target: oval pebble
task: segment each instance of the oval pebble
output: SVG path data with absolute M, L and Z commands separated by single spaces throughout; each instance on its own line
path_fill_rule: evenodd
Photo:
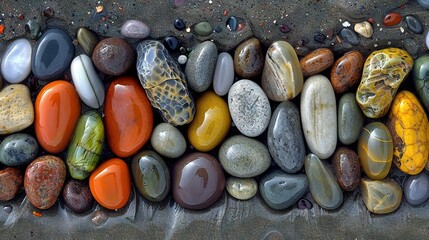
M 252 178 L 244 178 L 228 177 L 228 178 L 226 182 L 226 189 L 229 194 L 233 197 L 239 200 L 246 200 L 250 199 L 254 196 L 255 196 L 258 190 L 258 183 Z
M 330 79 L 335 92 L 339 94 L 343 93 L 352 88 L 356 86 L 359 82 L 361 78 L 364 64 L 365 60 L 362 54 L 356 50 L 348 52 L 335 61 L 331 70 Z
M 422 172 L 417 175 L 409 176 L 408 175 L 403 185 L 404 196 L 406 200 L 410 205 L 417 206 L 422 204 L 426 202 L 429 198 L 429 177 L 427 173 L 426 172 Z
M 0 147 L 0 163 L 1 163 L 7 166 L 12 166 L 12 167 L 25 165 L 29 163 L 35 159 L 37 155 L 39 148 L 38 144 L 35 138 L 29 134 L 23 133 L 17 133 L 8 136 L 1 142 Z
M 203 37 L 208 36 L 213 32 L 213 28 L 209 22 L 202 22 L 195 24 L 194 27 L 193 27 L 196 34 Z
M 338 104 L 338 139 L 342 144 L 349 145 L 357 141 L 359 137 L 361 131 L 365 120 L 363 113 L 358 104 L 355 97 L 355 93 L 350 92 L 342 95 Z
M 62 195 L 66 206 L 70 208 L 73 212 L 81 213 L 86 211 L 92 207 L 94 199 L 90 191 L 89 185 L 87 181 L 81 181 L 73 179 L 70 179 L 64 186 Z
M 119 38 L 106 38 L 99 42 L 94 48 L 92 56 L 92 60 L 96 68 L 100 71 L 108 75 L 117 76 L 122 75 L 129 71 L 135 64 L 136 57 L 135 54 L 135 49 L 127 42 L 123 39 Z
M 233 84 L 228 93 L 228 104 L 231 116 L 232 119 L 239 131 L 243 134 L 250 137 L 254 137 L 258 136 L 264 132 L 268 126 L 271 116 L 271 109 L 269 101 L 264 92 L 258 84 L 250 80 L 243 79 Z
M 301 68 L 303 73 L 303 76 L 306 77 L 314 75 L 322 72 L 330 67 L 334 62 L 334 57 L 333 53 L 330 49 L 326 48 L 319 48 L 307 55 L 303 58 L 300 61 Z
M 31 63 L 32 47 L 30 43 L 27 39 L 17 39 L 9 44 L 2 56 L 1 63 L 1 72 L 4 79 L 10 83 L 18 83 L 24 80 L 30 74 L 31 70 Z
M 159 123 L 154 129 L 151 136 L 151 144 L 154 149 L 160 154 L 169 158 L 177 158 L 183 155 L 187 147 L 186 140 L 181 132 L 177 128 L 172 125 L 168 123 Z
M 345 147 L 341 147 L 337 149 L 332 157 L 332 164 L 333 172 L 341 188 L 346 191 L 352 191 L 357 188 L 360 182 L 361 178 L 361 171 L 359 158 L 356 152 L 349 148 Z
M 24 180 L 22 172 L 18 169 L 9 167 L 4 169 L 0 170 L 0 201 L 8 201 L 12 199 L 17 195 L 19 191 L 22 186 Z
M 406 23 L 408 30 L 416 34 L 422 34 L 424 30 L 423 26 L 420 20 L 416 17 L 412 15 L 407 15 L 404 19 Z
M 360 38 L 358 34 L 353 30 L 350 28 L 342 28 L 339 33 L 339 35 L 343 41 L 350 44 L 355 46 L 359 44 L 360 42 Z
M 212 83 L 215 67 L 218 55 L 217 47 L 213 42 L 209 41 L 205 41 L 197 45 L 193 51 L 189 55 L 187 63 L 185 69 L 185 74 L 186 74 L 189 86 L 191 89 L 197 92 L 202 92 L 208 89 Z
M 128 21 L 124 22 L 121 28 L 121 34 L 125 37 L 137 39 L 142 39 L 147 38 L 150 34 L 150 29 L 148 25 L 138 20 L 126 20 Z
M 251 38 L 245 41 L 239 45 L 237 47 L 234 54 L 234 69 L 237 74 L 238 75 L 244 78 L 252 78 L 258 76 L 262 72 L 264 65 L 264 56 L 261 42 L 256 38 Z
M 99 40 L 96 34 L 86 28 L 82 27 L 78 29 L 77 34 L 77 40 L 79 44 L 83 49 L 85 53 L 89 56 L 92 56 L 93 50 L 97 44 L 98 44 Z
M 234 77 L 234 65 L 232 57 L 229 53 L 225 52 L 221 52 L 218 56 L 214 73 L 213 82 L 213 88 L 216 94 L 220 96 L 223 96 L 227 94 L 229 90 L 233 83 Z
M 417 3 L 424 8 L 429 9 L 429 1 L 427 0 L 417 0 Z

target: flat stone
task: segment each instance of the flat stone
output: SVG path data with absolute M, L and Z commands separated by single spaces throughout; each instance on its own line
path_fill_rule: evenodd
M 93 50 L 97 44 L 98 44 L 99 40 L 96 34 L 86 28 L 82 27 L 78 29 L 77 34 L 77 40 L 79 44 L 83 49 L 85 53 L 89 56 L 92 56 Z
M 311 76 L 322 72 L 330 67 L 334 62 L 334 57 L 333 53 L 330 49 L 326 48 L 319 48 L 310 53 L 300 60 L 301 70 L 302 68 L 303 76 L 306 77 Z
M 0 201 L 8 201 L 14 198 L 18 193 L 23 184 L 24 179 L 21 170 L 14 168 L 9 167 L 4 169 L 0 170 Z
M 357 141 L 359 137 L 361 131 L 365 120 L 363 113 L 356 101 L 355 94 L 350 92 L 341 96 L 340 100 L 338 104 L 338 139 L 342 144 L 349 145 Z
M 229 90 L 233 83 L 234 77 L 234 65 L 233 60 L 230 54 L 226 52 L 223 52 L 218 55 L 213 79 L 213 88 L 216 94 L 220 96 L 223 96 L 227 94 Z
M 210 41 L 206 41 L 197 45 L 193 51 L 189 55 L 185 70 L 185 73 L 187 77 L 189 86 L 191 89 L 197 92 L 202 92 L 208 89 L 212 83 L 213 79 L 213 76 L 217 60 L 218 54 L 216 45 Z
M 0 147 L 0 163 L 1 163 L 7 166 L 15 167 L 19 166 L 23 166 L 29 163 L 35 159 L 37 155 L 39 148 L 38 144 L 35 138 L 29 134 L 23 133 L 15 133 L 17 134 L 12 134 L 7 137 L 1 142 Z
M 404 196 L 406 200 L 410 205 L 417 206 L 422 204 L 426 202 L 429 198 L 429 177 L 427 173 L 426 172 L 422 172 L 417 175 L 408 175 L 403 185 Z
M 234 55 L 234 69 L 237 74 L 241 77 L 246 78 L 252 78 L 258 76 L 262 72 L 264 64 L 264 55 L 261 42 L 256 38 L 252 38 L 245 41 L 236 47 Z
M 135 54 L 135 49 L 128 43 L 124 40 L 120 38 L 106 38 L 99 42 L 94 49 L 92 56 L 92 60 L 97 69 L 102 72 L 108 75 L 117 76 L 122 75 L 129 71 L 134 66 L 136 57 Z
M 364 64 L 365 60 L 363 56 L 359 51 L 355 50 L 348 52 L 336 60 L 331 69 L 330 79 L 335 92 L 339 94 L 347 91 L 351 89 L 356 86 L 359 82 L 361 78 Z
M 213 33 L 213 28 L 209 22 L 199 22 L 193 26 L 194 33 L 200 36 L 208 36 Z
M 148 25 L 138 20 L 128 20 L 123 23 L 123 24 L 121 28 L 121 34 L 125 37 L 139 39 L 143 39 L 147 38 L 150 34 L 151 31 Z
M 350 28 L 342 28 L 339 33 L 339 35 L 343 41 L 350 44 L 355 46 L 359 44 L 360 43 L 360 39 L 358 34 Z
M 427 111 L 429 111 L 429 55 L 427 54 L 418 58 L 415 62 L 412 72 L 413 83 L 418 95 L 421 102 L 424 106 Z
M 258 183 L 252 178 L 244 178 L 228 177 L 228 178 L 226 182 L 226 189 L 229 194 L 233 197 L 239 200 L 246 200 L 250 199 L 254 196 L 255 196 L 258 190 Z
M 376 180 L 372 180 L 367 178 L 362 178 L 360 186 L 360 191 L 365 205 L 370 212 L 377 214 L 387 214 L 393 212 L 400 206 L 402 198 L 402 190 L 399 184 L 395 181 L 391 179 Z
M 24 80 L 30 74 L 31 70 L 31 63 L 32 47 L 30 43 L 27 39 L 17 39 L 9 44 L 6 50 L 3 54 L 1 62 L 1 72 L 4 79 L 10 83 L 18 83 Z
M 159 123 L 154 129 L 151 136 L 151 146 L 160 154 L 169 158 L 177 158 L 183 155 L 186 150 L 187 146 L 186 140 L 181 132 L 177 128 L 172 125 L 168 123 Z
M 359 158 L 356 152 L 354 152 L 351 148 L 345 147 L 341 147 L 337 149 L 332 157 L 332 164 L 333 172 L 341 188 L 345 191 L 352 191 L 357 188 L 360 182 L 361 178 L 361 171 Z

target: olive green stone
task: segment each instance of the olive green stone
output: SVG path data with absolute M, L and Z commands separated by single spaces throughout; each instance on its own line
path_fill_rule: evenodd
M 352 143 L 356 142 L 359 136 L 363 126 L 364 120 L 364 115 L 357 102 L 354 93 L 345 93 L 340 99 L 338 106 L 338 135 L 340 142 L 346 145 L 352 144 Z
M 88 56 L 92 56 L 93 50 L 98 43 L 99 41 L 98 37 L 91 31 L 86 28 L 82 27 L 78 29 L 77 34 L 77 39 L 79 44 L 83 49 Z
M 39 23 L 35 20 L 29 20 L 25 26 L 25 29 L 30 39 L 34 39 L 38 38 L 41 34 L 41 27 Z
M 412 74 L 413 78 L 413 83 L 422 103 L 427 111 L 429 111 L 429 55 L 426 55 L 419 57 L 415 62 Z
M 329 210 L 333 210 L 339 207 L 342 203 L 343 199 L 343 195 L 342 191 L 331 170 L 321 162 L 321 160 L 315 155 L 310 153 L 306 156 L 305 161 L 305 169 L 309 183 L 309 188 L 312 195 L 315 201 L 323 208 Z
M 201 22 L 194 25 L 194 30 L 196 34 L 202 36 L 206 36 L 210 35 L 213 31 L 213 28 L 209 22 Z
M 399 206 L 401 202 L 402 196 L 402 190 L 399 184 L 395 181 L 391 179 L 376 180 L 372 180 L 368 178 L 362 178 L 360 186 L 360 191 L 362 195 L 364 203 L 369 211 L 373 213 L 380 214 L 385 214 L 390 213 L 396 210 Z
M 226 182 L 226 189 L 229 194 L 233 197 L 240 200 L 247 200 L 251 198 L 256 194 L 258 189 L 258 185 L 256 181 L 252 178 L 245 178 L 229 177 Z

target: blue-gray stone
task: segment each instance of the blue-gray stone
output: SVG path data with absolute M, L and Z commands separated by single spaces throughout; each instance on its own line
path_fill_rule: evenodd
M 429 196 L 429 176 L 424 171 L 417 175 L 408 176 L 404 183 L 403 188 L 405 198 L 407 202 L 411 205 L 417 206 L 422 204 L 426 202 L 428 200 Z
M 421 21 L 416 17 L 411 15 L 407 15 L 405 18 L 405 20 L 408 30 L 416 34 L 422 34 L 424 30 Z
M 361 109 L 356 101 L 355 94 L 353 93 L 345 93 L 340 99 L 338 106 L 338 133 L 339 141 L 345 145 L 349 145 L 357 141 L 363 126 L 364 120 L 365 119 Z
M 234 32 L 237 31 L 238 27 L 238 19 L 236 17 L 232 16 L 228 18 L 226 22 L 226 25 L 229 30 Z
M 343 41 L 344 41 L 352 45 L 357 45 L 360 43 L 360 39 L 357 33 L 353 30 L 349 28 L 343 28 L 339 33 L 339 35 Z
M 4 164 L 4 165 L 13 167 L 26 165 L 35 159 L 37 155 L 39 147 L 37 142 L 35 138 L 29 134 L 23 133 L 17 133 L 8 136 L 1 142 L 0 147 L 0 163 Z
M 202 92 L 208 89 L 212 83 L 213 77 L 218 55 L 217 47 L 213 42 L 209 41 L 205 41 L 197 45 L 193 51 L 189 55 L 185 70 L 189 86 L 193 90 L 197 92 Z

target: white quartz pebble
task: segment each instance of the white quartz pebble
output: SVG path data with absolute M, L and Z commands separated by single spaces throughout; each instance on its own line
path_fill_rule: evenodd
M 30 43 L 27 39 L 17 39 L 9 44 L 2 58 L 1 65 L 1 71 L 4 79 L 11 83 L 18 83 L 22 81 L 30 74 L 31 70 L 31 63 L 32 47 Z
M 227 52 L 223 52 L 218 55 L 214 76 L 213 81 L 213 87 L 216 94 L 220 96 L 223 96 L 227 94 L 230 88 L 233 83 L 234 77 L 234 67 L 233 60 L 232 56 L 228 53 Z

